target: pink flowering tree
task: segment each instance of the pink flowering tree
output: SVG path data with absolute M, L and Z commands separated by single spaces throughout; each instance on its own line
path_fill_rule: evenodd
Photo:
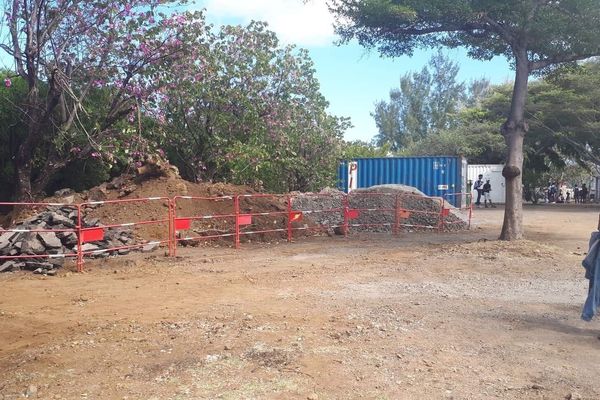
M 26 101 L 19 109 L 26 124 L 26 134 L 14 158 L 19 199 L 30 199 L 41 193 L 55 173 L 75 158 L 90 157 L 111 162 L 118 152 L 126 153 L 141 142 L 141 115 L 152 115 L 158 122 L 164 119 L 162 112 L 166 90 L 173 85 L 178 68 L 197 58 L 196 49 L 205 40 L 206 28 L 201 13 L 174 13 L 162 0 L 136 0 L 124 2 L 110 2 L 91 0 L 11 0 L 6 3 L 5 17 L 6 22 L 0 47 L 14 59 L 15 74 L 27 83 Z M 12 85 L 11 77 L 2 82 L 7 89 Z
M 341 152 L 342 135 L 348 124 L 348 120 L 330 115 L 327 111 L 328 104 L 320 92 L 313 65 L 306 51 L 280 46 L 276 36 L 261 23 L 253 23 L 246 27 L 225 26 L 211 36 L 202 61 L 190 65 L 190 70 L 184 75 L 189 77 L 167 93 L 171 98 L 167 105 L 167 123 L 162 141 L 170 160 L 178 166 L 183 176 L 194 181 L 223 181 L 250 185 L 276 192 L 317 189 L 335 183 L 335 171 Z

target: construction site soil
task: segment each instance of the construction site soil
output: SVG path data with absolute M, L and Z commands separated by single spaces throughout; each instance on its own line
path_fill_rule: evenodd
M 312 399 L 600 399 L 597 375 L 600 358 L 599 323 L 585 323 L 578 318 L 588 289 L 581 263 L 590 233 L 597 225 L 598 209 L 554 205 L 525 208 L 526 241 L 496 242 L 502 218 L 502 209 L 476 210 L 472 231 L 433 234 L 403 233 L 397 236 L 366 233 L 343 237 L 303 238 L 292 244 L 243 243 L 241 251 L 224 247 L 183 249 L 174 260 L 158 254 L 132 253 L 123 257 L 89 261 L 81 275 L 66 265 L 54 278 L 20 272 L 0 274 L 0 399 Z

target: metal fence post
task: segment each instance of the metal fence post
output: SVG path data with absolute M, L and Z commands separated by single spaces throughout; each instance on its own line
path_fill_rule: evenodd
M 287 239 L 288 243 L 291 243 L 293 234 L 292 227 L 292 217 L 293 219 L 292 212 L 292 197 L 288 195 L 287 198 L 287 211 L 288 215 L 287 228 Z
M 77 272 L 83 272 L 83 262 L 84 264 L 82 245 L 83 241 L 82 234 L 82 205 L 78 203 L 77 208 L 77 228 L 76 226 L 77 232 L 77 242 L 78 240 L 77 249 Z
M 399 194 L 396 194 L 395 199 L 395 218 L 394 222 L 393 231 L 392 230 L 393 235 L 398 235 L 399 231 L 400 216 L 399 215 Z
M 240 223 L 239 225 L 240 212 L 239 195 L 238 195 L 234 197 L 234 203 L 235 225 L 235 248 L 238 249 L 240 248 Z
M 343 198 L 344 219 L 343 228 L 343 233 L 345 237 L 348 235 L 349 225 L 349 194 L 345 194 Z

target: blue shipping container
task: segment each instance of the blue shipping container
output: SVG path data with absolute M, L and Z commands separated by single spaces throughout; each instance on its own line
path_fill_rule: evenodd
M 441 197 L 447 194 L 466 192 L 467 166 L 466 159 L 460 157 L 440 156 L 438 157 L 401 157 L 379 158 L 362 158 L 351 160 L 357 162 L 357 188 L 366 188 L 377 185 L 390 184 L 400 184 L 415 187 L 427 195 Z M 340 164 L 338 171 L 338 189 L 348 192 L 349 183 L 348 160 Z M 454 201 L 448 200 L 456 206 L 460 206 L 460 195 Z

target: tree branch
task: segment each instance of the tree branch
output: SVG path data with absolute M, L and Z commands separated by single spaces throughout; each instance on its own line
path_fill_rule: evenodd
M 17 71 L 23 79 L 27 79 L 27 74 L 24 67 L 23 63 L 23 59 L 20 46 L 18 35 L 18 29 L 17 24 L 18 16 L 14 14 L 15 10 L 18 10 L 19 4 L 19 0 L 13 0 L 12 13 L 12 19 L 10 22 L 10 33 L 12 41 L 12 52 L 8 52 L 12 54 L 15 61 L 17 67 Z M 8 46 L 2 45 L 2 48 L 6 50 Z
M 482 15 L 483 19 L 493 31 L 497 33 L 508 43 L 512 45 L 515 41 L 515 37 L 512 32 L 511 32 L 499 23 L 490 17 L 486 13 Z
M 587 54 L 579 54 L 563 55 L 559 55 L 549 58 L 541 60 L 535 61 L 529 61 L 529 67 L 530 71 L 534 71 L 542 69 L 552 65 L 583 60 L 593 57 L 597 54 L 589 53 Z

